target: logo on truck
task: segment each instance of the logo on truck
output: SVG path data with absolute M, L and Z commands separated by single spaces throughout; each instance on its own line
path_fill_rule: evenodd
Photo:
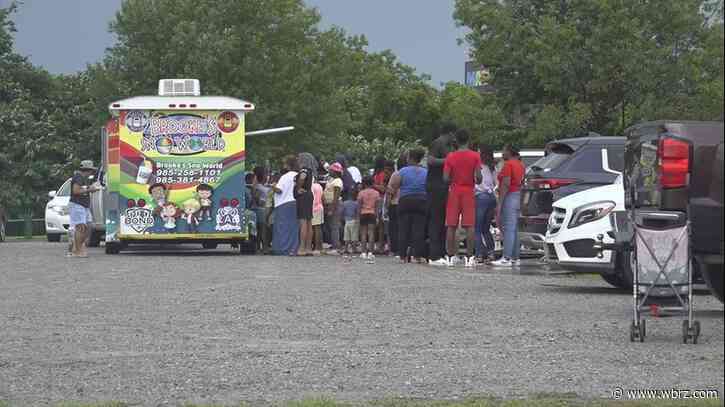
M 141 152 L 155 151 L 163 155 L 193 155 L 208 151 L 224 151 L 226 144 L 219 130 L 216 118 L 212 118 L 189 115 L 168 115 L 170 116 L 151 117 L 144 131 L 141 143 Z
M 126 210 L 122 221 L 124 225 L 138 233 L 142 233 L 154 225 L 154 218 L 151 210 L 147 208 L 134 207 Z

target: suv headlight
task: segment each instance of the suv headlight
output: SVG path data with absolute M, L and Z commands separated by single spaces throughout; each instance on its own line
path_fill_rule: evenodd
M 574 210 L 573 214 L 568 226 L 570 228 L 574 228 L 590 222 L 596 221 L 608 215 L 613 211 L 616 206 L 616 203 L 612 201 L 601 201 L 584 205 L 579 207 Z
M 68 214 L 68 208 L 65 206 L 55 205 L 50 207 L 51 210 L 59 215 L 64 216 Z

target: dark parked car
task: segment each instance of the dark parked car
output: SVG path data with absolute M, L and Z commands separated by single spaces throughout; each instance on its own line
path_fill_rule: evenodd
M 548 143 L 545 149 L 547 155 L 531 166 L 526 176 L 521 196 L 521 216 L 519 220 L 519 228 L 522 244 L 528 248 L 543 249 L 547 226 L 554 202 L 571 194 L 595 187 L 612 184 L 624 168 L 624 137 L 606 137 L 591 133 L 588 137 L 565 139 Z
M 637 208 L 639 217 L 645 225 L 662 226 L 662 222 L 674 221 L 685 216 L 691 223 L 691 247 L 696 273 L 702 276 L 714 295 L 723 302 L 723 156 L 724 128 L 722 122 L 657 121 L 638 125 L 626 130 L 625 167 L 625 206 Z
M 7 217 L 7 213 L 4 208 L 0 205 L 0 242 L 1 242 L 5 241 L 6 237 L 6 230 L 8 218 Z

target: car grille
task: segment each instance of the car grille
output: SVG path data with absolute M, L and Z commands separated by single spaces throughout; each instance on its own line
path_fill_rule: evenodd
M 581 239 L 579 240 L 575 240 L 564 243 L 564 246 L 566 251 L 570 257 L 581 258 L 593 258 L 597 257 L 598 253 L 594 248 L 595 240 L 591 239 Z
M 566 216 L 566 210 L 558 207 L 554 207 L 548 223 L 548 230 L 549 234 L 554 234 L 558 233 L 561 229 L 565 220 Z

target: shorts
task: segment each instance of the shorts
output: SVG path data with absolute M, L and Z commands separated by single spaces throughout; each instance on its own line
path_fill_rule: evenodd
M 360 222 L 359 222 L 361 226 L 376 225 L 377 223 L 377 216 L 374 214 L 361 214 L 360 217 Z
M 318 226 L 324 224 L 324 209 L 319 209 L 321 210 L 313 211 L 312 221 L 312 225 L 314 226 Z
M 346 221 L 345 223 L 343 241 L 346 242 L 359 242 L 359 223 L 356 219 L 351 221 Z
M 451 227 L 458 227 L 460 217 L 460 225 L 464 227 L 471 227 L 475 225 L 475 196 L 473 187 L 468 187 L 454 186 L 449 190 L 446 209 L 446 226 Z
M 74 231 L 76 225 L 92 223 L 92 217 L 90 209 L 76 203 L 70 202 L 68 207 L 69 211 L 70 219 L 70 225 L 69 229 Z
M 305 192 L 305 193 L 298 195 L 296 200 L 297 216 L 297 220 L 312 220 L 313 216 L 313 210 L 312 212 L 313 202 L 313 196 L 312 192 Z

